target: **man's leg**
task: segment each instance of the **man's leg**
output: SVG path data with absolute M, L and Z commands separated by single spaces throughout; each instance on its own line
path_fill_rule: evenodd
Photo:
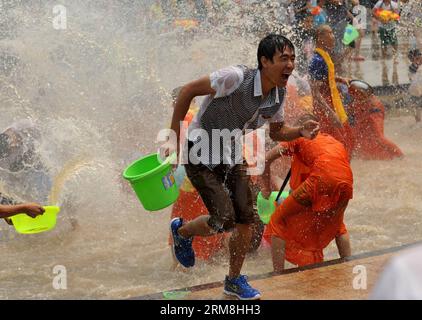
M 395 29 L 389 31 L 390 45 L 391 43 L 393 54 L 393 61 L 394 65 L 397 65 L 398 61 L 399 50 L 398 47 L 398 40 L 397 36 L 396 31 Z
M 209 215 L 202 215 L 179 228 L 179 233 L 182 237 L 203 236 L 210 236 L 215 234 L 219 231 L 228 230 L 234 227 L 235 215 L 231 199 L 224 186 L 225 172 L 222 165 L 212 171 L 203 165 L 193 165 L 189 164 L 185 166 L 187 175 L 191 182 L 198 192 L 207 208 Z
M 229 277 L 233 278 L 239 276 L 246 254 L 250 248 L 252 235 L 253 226 L 255 219 L 255 214 L 253 206 L 252 193 L 250 187 L 250 180 L 247 174 L 247 168 L 245 164 L 237 165 L 231 169 L 227 177 L 226 185 L 229 190 L 236 216 L 236 224 L 235 229 L 231 236 L 229 244 L 230 258 L 230 262 Z
M 246 254 L 251 245 L 251 239 L 255 212 L 253 206 L 252 195 L 249 183 L 249 177 L 247 174 L 247 167 L 245 163 L 241 165 L 237 165 L 229 171 L 226 181 L 226 186 L 230 193 L 230 197 L 232 201 L 236 218 L 236 225 L 229 242 L 230 262 L 229 274 L 225 280 L 224 292 L 230 295 L 234 295 L 241 299 L 251 300 L 260 298 L 260 292 L 250 286 L 245 276 L 240 274 Z
M 178 231 L 178 232 L 181 236 L 185 238 L 189 238 L 195 236 L 200 236 L 204 237 L 209 236 L 216 234 L 216 231 L 211 228 L 208 223 L 209 217 L 210 219 L 209 215 L 202 215 L 182 226 Z
M 182 219 L 178 218 L 174 218 L 171 223 L 171 230 L 174 242 L 173 248 L 176 257 L 181 264 L 186 267 L 192 267 L 195 262 L 195 255 L 192 248 L 192 236 L 209 236 L 214 234 L 232 229 L 235 225 L 235 215 L 231 199 L 224 187 L 224 183 L 225 175 L 224 166 L 220 166 L 212 170 L 203 165 L 197 165 L 187 164 L 185 167 L 187 175 L 193 185 L 200 195 L 210 215 L 203 215 L 183 225 Z
M 230 262 L 229 273 L 229 278 L 237 278 L 240 274 L 246 254 L 250 245 L 252 234 L 252 224 L 237 224 L 230 238 L 229 245 Z
M 385 29 L 379 28 L 379 34 L 380 42 L 381 46 L 382 60 L 385 61 L 387 57 L 387 53 L 388 37 L 387 31 Z

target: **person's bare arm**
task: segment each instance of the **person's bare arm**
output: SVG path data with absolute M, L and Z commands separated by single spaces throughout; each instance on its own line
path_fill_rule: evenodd
M 348 85 L 347 86 L 351 85 L 350 84 L 350 82 L 352 79 L 339 76 L 336 76 L 335 78 L 337 83 L 338 82 Z
M 307 120 L 302 126 L 298 127 L 288 127 L 284 125 L 284 122 L 276 122 L 270 123 L 270 132 L 269 134 L 271 139 L 275 141 L 290 141 L 298 138 L 303 137 L 310 139 L 312 139 L 318 134 L 319 130 L 319 123 L 312 120 Z
M 191 102 L 196 96 L 200 96 L 212 94 L 215 94 L 215 90 L 211 86 L 210 79 L 208 75 L 187 84 L 182 87 L 176 101 L 172 118 L 171 129 L 176 133 L 177 139 L 177 146 L 173 146 L 177 149 L 177 155 L 179 152 L 179 148 L 180 123 L 185 117 L 189 109 Z
M 271 182 L 270 178 L 271 174 L 271 165 L 274 160 L 278 159 L 285 150 L 282 146 L 278 145 L 266 153 L 265 166 L 265 168 L 263 174 L 258 178 L 260 179 L 259 183 L 261 186 L 261 192 L 262 196 L 267 200 L 270 195 L 272 190 L 271 189 Z
M 311 80 L 310 82 L 312 94 L 312 96 L 315 102 L 322 106 L 322 107 L 324 111 L 328 116 L 331 121 L 335 127 L 342 127 L 342 124 L 340 120 L 335 112 L 327 103 L 323 97 L 322 98 L 321 91 L 322 87 L 326 85 L 325 83 L 321 81 Z
M 271 236 L 271 248 L 272 260 L 274 272 L 280 272 L 284 270 L 285 254 L 285 241 L 275 236 Z
M 343 258 L 351 256 L 351 249 L 350 242 L 350 238 L 348 233 L 346 233 L 344 234 L 339 236 L 335 238 L 336 244 L 340 257 Z
M 23 203 L 25 204 L 11 205 L 0 205 L 0 218 L 7 218 L 15 215 L 21 213 L 25 213 L 33 218 L 44 213 L 44 208 L 38 204 L 34 203 Z

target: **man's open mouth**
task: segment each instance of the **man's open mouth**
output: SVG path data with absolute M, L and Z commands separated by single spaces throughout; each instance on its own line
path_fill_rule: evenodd
M 282 80 L 287 81 L 289 78 L 291 74 L 283 74 L 282 76 Z

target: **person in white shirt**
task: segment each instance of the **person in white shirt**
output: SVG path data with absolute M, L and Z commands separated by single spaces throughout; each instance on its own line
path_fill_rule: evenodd
M 283 103 L 287 82 L 295 66 L 295 48 L 290 40 L 278 34 L 270 34 L 261 40 L 257 50 L 258 68 L 250 68 L 241 65 L 229 67 L 212 73 L 190 82 L 182 87 L 176 101 L 173 114 L 171 128 L 178 140 L 170 143 L 167 150 L 167 155 L 179 150 L 180 136 L 180 123 L 185 117 L 193 97 L 207 95 L 189 128 L 187 149 L 189 157 L 188 161 L 184 164 L 188 178 L 199 193 L 208 210 L 209 215 L 203 215 L 185 224 L 179 217 L 173 219 L 170 226 L 173 240 L 173 251 L 178 261 L 185 267 L 193 267 L 195 263 L 195 254 L 192 248 L 193 236 L 208 236 L 233 230 L 229 244 L 230 257 L 229 272 L 225 280 L 224 293 L 231 295 L 235 295 L 241 299 L 260 299 L 260 292 L 249 285 L 246 277 L 240 273 L 251 239 L 254 212 L 246 164 L 240 153 L 232 152 L 241 146 L 240 140 L 247 130 L 254 130 L 269 122 L 270 138 L 276 141 L 289 141 L 303 136 L 310 139 L 314 138 L 320 129 L 317 121 L 309 120 L 299 127 L 289 127 L 284 124 L 284 108 Z M 217 133 L 234 132 L 235 136 L 226 140 Z
M 365 35 L 365 34 L 367 27 L 367 11 L 365 7 L 366 6 L 360 5 L 360 4 L 359 0 L 352 0 L 352 2 L 351 2 L 353 6 L 352 10 L 353 20 L 353 26 L 358 30 L 360 35 L 358 39 L 354 40 L 356 45 L 354 55 L 351 59 L 358 61 L 362 61 L 366 59 L 364 57 L 360 55 L 360 51 L 361 47 L 362 39 Z
M 393 1 L 389 0 L 381 0 L 376 3 L 373 9 L 373 15 L 380 23 L 378 31 L 381 43 L 382 55 L 382 59 L 385 60 L 387 56 L 387 48 L 390 44 L 393 49 L 394 61 L 397 62 L 398 42 L 396 32 L 396 26 L 397 22 L 392 20 L 385 20 L 381 17 L 376 14 L 378 9 L 390 11 L 397 14 L 399 13 L 399 7 L 397 3 Z

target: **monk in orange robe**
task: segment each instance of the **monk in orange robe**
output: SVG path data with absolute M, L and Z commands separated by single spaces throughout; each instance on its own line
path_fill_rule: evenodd
M 352 101 L 349 108 L 351 114 L 354 120 L 353 126 L 351 126 L 354 140 L 354 156 L 361 159 L 370 160 L 390 160 L 396 158 L 402 157 L 403 153 L 399 147 L 384 136 L 384 123 L 385 109 L 383 104 L 377 96 L 373 92 L 372 88 L 368 85 L 360 82 L 355 86 L 352 81 L 349 91 Z M 368 88 L 364 88 L 365 84 Z
M 292 156 L 292 173 L 290 185 L 293 191 L 275 210 L 263 236 L 267 238 L 271 237 L 272 254 L 274 271 L 284 271 L 284 259 L 299 266 L 323 262 L 323 250 L 331 241 L 335 239 L 341 257 L 351 256 L 349 237 L 343 221 L 345 210 L 353 194 L 353 175 L 349 164 L 347 152 L 342 144 L 328 134 L 319 133 L 315 139 L 311 140 L 300 138 L 290 142 L 283 142 L 267 153 L 267 158 L 266 170 L 262 177 L 264 187 L 269 185 L 269 164 L 282 154 Z M 311 115 L 302 116 L 299 123 L 315 117 Z M 270 190 L 265 187 L 261 190 L 265 198 Z
M 316 46 L 315 53 L 309 65 L 309 78 L 312 91 L 313 101 L 313 113 L 317 116 L 320 127 L 320 132 L 329 134 L 343 144 L 349 154 L 349 160 L 351 157 L 351 153 L 353 149 L 353 139 L 347 114 L 343 104 L 342 98 L 338 88 L 338 83 L 348 84 L 349 80 L 336 75 L 335 67 L 330 55 L 335 45 L 335 39 L 332 29 L 326 25 L 322 25 L 316 29 Z

